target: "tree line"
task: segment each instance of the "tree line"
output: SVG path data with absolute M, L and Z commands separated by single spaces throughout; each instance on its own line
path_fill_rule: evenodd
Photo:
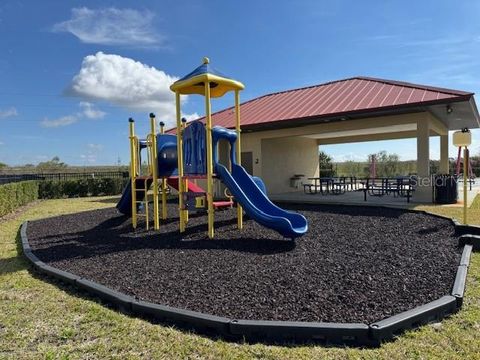
M 354 161 L 334 162 L 332 158 L 323 151 L 319 151 L 319 158 L 320 176 L 324 177 L 339 176 L 344 176 L 348 177 L 352 176 L 360 178 L 369 177 L 371 172 L 371 159 L 374 155 L 376 166 L 376 177 L 390 177 L 416 175 L 417 169 L 415 160 L 411 160 L 401 161 L 398 154 L 381 151 L 375 154 L 370 154 L 365 161 Z M 471 156 L 471 163 L 473 171 L 476 177 L 480 177 L 480 154 L 476 156 Z M 439 160 L 430 160 L 430 174 L 439 174 Z M 450 157 L 449 162 L 449 174 L 454 174 L 456 170 L 456 159 Z M 463 172 L 463 164 L 460 171 Z
M 32 164 L 26 164 L 19 166 L 9 166 L 6 164 L 0 162 L 0 174 L 35 174 L 48 173 L 73 172 L 92 171 L 90 172 L 99 171 L 128 171 L 128 166 L 124 165 L 86 166 L 77 166 L 69 165 L 61 160 L 59 156 L 55 156 L 50 160 L 40 162 L 36 165 Z

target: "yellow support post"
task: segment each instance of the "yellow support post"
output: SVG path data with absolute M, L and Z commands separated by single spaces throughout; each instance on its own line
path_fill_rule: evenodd
M 183 185 L 183 177 L 184 173 L 183 162 L 183 151 L 182 130 L 181 119 L 180 94 L 178 91 L 175 92 L 176 98 L 177 138 L 177 147 L 178 169 L 178 175 L 179 209 L 180 232 L 185 232 L 185 224 L 183 206 L 183 192 L 184 194 Z
M 463 203 L 463 222 L 466 226 L 468 222 L 467 216 L 468 204 L 468 192 L 467 194 L 468 188 L 467 184 L 468 180 L 468 174 L 469 168 L 468 170 L 469 162 L 469 154 L 467 146 L 464 146 L 463 157 L 463 198 L 464 196 Z
M 145 208 L 145 214 L 146 230 L 149 230 L 149 204 L 148 193 L 149 187 L 147 186 L 148 182 L 148 181 L 146 178 L 144 181 L 144 186 L 145 202 L 144 200 Z
M 236 130 L 237 138 L 236 145 L 237 163 L 241 166 L 241 139 L 240 116 L 240 108 L 239 91 L 238 88 L 235 92 L 235 108 L 236 126 Z M 243 211 L 241 205 L 237 203 L 237 225 L 238 229 L 243 229 Z
M 159 212 L 158 189 L 158 164 L 156 128 L 155 118 L 155 114 L 150 113 L 151 137 L 150 148 L 151 146 L 151 162 L 152 168 L 153 194 L 153 200 L 154 204 L 153 208 L 154 212 L 154 229 L 159 231 Z
M 167 219 L 166 193 L 167 189 L 167 181 L 165 177 L 162 177 L 161 187 L 162 193 L 162 219 L 165 220 Z M 164 134 L 164 128 L 165 124 L 164 122 L 160 122 L 160 133 L 163 134 Z
M 188 192 L 188 181 L 190 181 L 186 178 L 184 179 L 183 188 L 185 192 Z M 188 210 L 184 210 L 184 219 L 185 223 L 188 223 L 189 218 L 189 214 Z M 186 118 L 183 118 L 181 119 L 182 123 L 182 134 L 186 127 L 186 122 L 187 122 Z
M 137 227 L 137 210 L 136 205 L 137 207 L 136 200 L 136 176 L 137 168 L 136 159 L 137 155 L 136 144 L 136 139 L 134 129 L 134 119 L 129 117 L 129 128 L 130 150 L 131 157 L 130 166 L 131 190 L 132 217 L 132 225 L 134 229 Z
M 212 240 L 214 237 L 214 218 L 213 195 L 213 169 L 212 146 L 212 124 L 211 113 L 210 90 L 210 81 L 205 81 L 205 92 L 206 124 L 206 136 L 207 158 L 207 195 L 208 217 L 208 237 Z

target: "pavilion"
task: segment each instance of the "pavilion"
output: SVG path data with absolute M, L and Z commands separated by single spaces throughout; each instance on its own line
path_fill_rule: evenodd
M 454 130 L 480 128 L 480 118 L 473 94 L 469 92 L 368 77 L 355 77 L 307 87 L 268 94 L 242 103 L 240 108 L 242 135 L 242 165 L 253 175 L 262 177 L 270 194 L 275 194 L 298 191 L 290 185 L 290 178 L 295 174 L 304 174 L 308 176 L 319 176 L 318 150 L 323 145 L 397 139 L 416 138 L 417 166 L 417 175 L 420 180 L 430 178 L 430 136 L 440 136 L 440 173 L 449 173 L 449 147 L 448 132 Z M 228 108 L 212 115 L 212 124 L 235 129 L 234 108 Z M 413 201 L 432 202 L 432 189 L 429 181 L 420 181 L 414 194 Z M 220 158 L 227 153 L 220 148 Z

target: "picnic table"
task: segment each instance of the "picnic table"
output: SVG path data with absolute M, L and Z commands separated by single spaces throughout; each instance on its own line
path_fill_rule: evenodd
M 364 201 L 367 201 L 367 193 L 371 196 L 381 196 L 393 194 L 394 197 L 399 196 L 406 197 L 408 203 L 414 189 L 413 184 L 413 179 L 410 177 L 405 177 L 401 177 L 389 178 L 388 177 L 374 178 L 369 178 L 361 180 L 360 182 L 363 186 L 362 189 L 364 193 Z
M 322 194 L 336 194 L 334 195 L 343 194 L 349 188 L 353 189 L 356 184 L 356 179 L 352 178 L 348 178 L 349 180 L 347 181 L 347 177 L 311 177 L 307 178 L 314 183 L 304 184 L 304 193 L 316 194 L 320 192 Z

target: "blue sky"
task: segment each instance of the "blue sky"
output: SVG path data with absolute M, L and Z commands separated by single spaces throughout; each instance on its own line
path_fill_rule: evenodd
M 199 65 L 203 56 L 209 56 L 213 66 L 247 85 L 241 100 L 247 100 L 263 94 L 359 75 L 407 81 L 480 93 L 480 28 L 478 24 L 480 1 L 368 1 L 180 1 L 18 1 L 3 0 L 0 4 L 0 161 L 10 164 L 38 163 L 57 155 L 68 164 L 83 165 L 117 164 L 118 158 L 125 165 L 128 161 L 127 118 L 132 116 L 136 119 L 138 134 L 144 134 L 148 127 L 147 114 L 152 111 L 171 124 L 174 114 L 173 96 L 168 90 L 170 83 Z M 395 141 L 329 146 L 324 149 L 337 160 L 363 160 L 369 153 L 385 150 L 398 153 L 402 159 L 415 159 L 415 140 Z M 189 118 L 204 114 L 202 98 L 191 96 L 185 100 L 183 110 Z M 232 104 L 231 96 L 214 102 L 214 111 Z M 474 132 L 473 152 L 479 152 L 480 132 Z M 432 140 L 431 157 L 438 157 L 438 142 Z

